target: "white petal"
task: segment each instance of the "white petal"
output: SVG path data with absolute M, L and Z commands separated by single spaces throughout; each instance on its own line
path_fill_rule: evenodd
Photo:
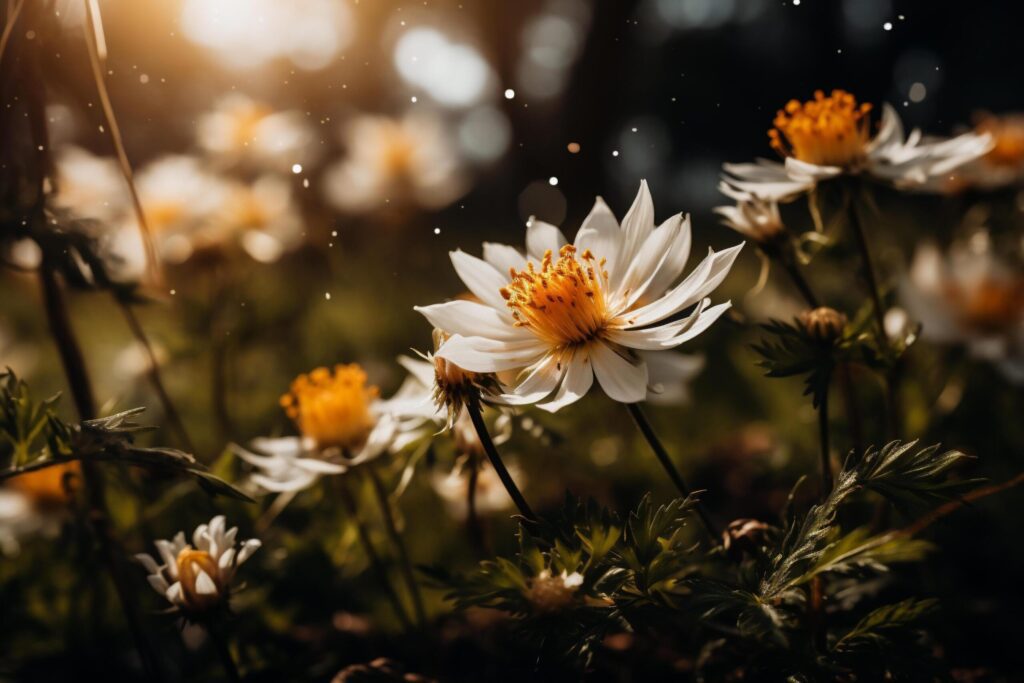
M 511 246 L 503 244 L 490 242 L 483 243 L 483 258 L 497 270 L 503 274 L 507 274 L 510 269 L 521 270 L 526 266 L 526 257 L 517 249 Z
M 538 261 L 544 257 L 545 253 L 549 251 L 557 258 L 559 249 L 568 242 L 560 229 L 550 224 L 531 217 L 527 224 L 526 245 L 528 255 L 533 259 Z
M 158 574 L 151 574 L 147 576 L 147 580 L 157 593 L 161 595 L 166 595 L 169 588 L 168 582 L 166 580 L 162 575 L 157 573 Z
M 589 345 L 590 357 L 595 375 L 602 388 L 609 397 L 618 402 L 631 403 L 642 401 L 646 397 L 648 377 L 646 365 L 641 362 L 634 363 L 621 356 L 611 348 L 602 342 L 596 342 Z
M 216 585 L 212 579 L 204 570 L 200 570 L 197 576 L 196 575 L 195 586 L 196 592 L 200 595 L 216 595 L 218 591 Z
M 661 270 L 666 260 L 673 256 L 673 247 L 680 235 L 681 223 L 677 215 L 676 220 L 667 222 L 664 226 L 653 231 L 641 246 L 635 257 L 630 261 L 622 281 L 614 288 L 612 305 L 619 310 L 625 310 L 642 297 Z M 678 273 L 672 277 L 673 281 Z
M 222 554 L 218 561 L 218 568 L 222 570 L 230 568 L 234 561 L 236 554 L 235 548 L 230 548 Z
M 166 599 L 173 604 L 178 605 L 184 604 L 184 598 L 181 583 L 176 581 L 167 590 L 165 594 Z
M 511 405 L 525 405 L 535 403 L 550 395 L 555 389 L 566 370 L 565 364 L 561 363 L 557 353 L 549 353 L 538 361 L 523 371 L 524 377 L 514 388 L 498 397 L 492 397 L 489 402 Z
M 507 342 L 479 337 L 466 337 L 455 335 L 447 340 L 440 348 L 436 355 L 450 361 L 462 368 L 474 372 L 499 372 L 523 368 L 530 365 L 546 352 L 547 347 L 542 341 L 534 339 L 525 341 Z
M 502 311 L 507 310 L 506 303 L 500 292 L 508 283 L 508 276 L 498 272 L 494 267 L 483 260 L 472 256 L 462 251 L 455 251 L 450 254 L 452 263 L 457 273 L 469 290 L 483 302 L 497 310 Z
M 616 273 L 619 253 L 622 247 L 624 235 L 611 211 L 602 199 L 598 196 L 591 211 L 585 219 L 575 238 L 575 245 L 580 254 L 589 249 L 598 261 L 605 259 L 605 269 L 609 274 L 609 281 L 613 283 L 617 281 Z
M 699 374 L 705 364 L 704 356 L 697 354 L 691 355 L 673 352 L 641 351 L 637 354 L 648 366 L 649 381 L 647 401 L 663 404 L 686 402 L 689 398 L 688 383 Z
M 629 263 L 638 252 L 642 244 L 654 229 L 654 207 L 646 180 L 643 180 L 633 203 L 622 222 L 622 230 L 624 234 L 624 241 L 620 258 L 620 264 Z
M 295 461 L 296 466 L 307 471 L 319 474 L 328 474 L 333 475 L 345 473 L 348 468 L 343 465 L 324 461 L 314 458 L 302 458 Z
M 244 542 L 237 556 L 236 565 L 240 565 L 246 561 L 254 552 L 262 546 L 261 541 L 257 539 L 251 539 Z
M 508 311 L 499 311 L 489 306 L 471 301 L 455 300 L 449 302 L 425 306 L 417 306 L 413 309 L 422 314 L 433 326 L 451 334 L 466 336 L 481 336 L 501 340 L 521 340 L 531 337 L 529 331 L 521 327 L 516 327 Z
M 594 373 L 587 349 L 583 348 L 576 348 L 568 360 L 563 361 L 566 366 L 564 378 L 555 396 L 551 401 L 538 404 L 538 407 L 552 413 L 556 412 L 561 408 L 577 401 L 587 393 L 593 384 Z
M 250 479 L 254 484 L 264 491 L 272 493 L 284 493 L 301 491 L 313 485 L 319 478 L 316 474 L 295 468 L 285 477 L 270 477 L 260 474 L 253 474 Z
M 141 564 L 149 574 L 160 574 L 160 568 L 157 562 L 149 554 L 141 553 L 134 556 L 137 561 Z
M 679 277 L 684 269 L 689 257 L 692 240 L 690 216 L 677 214 L 666 221 L 654 231 L 657 232 L 663 230 L 674 221 L 679 221 L 679 234 L 672 242 L 666 257 L 652 278 L 645 287 L 644 296 L 648 300 L 661 296 Z

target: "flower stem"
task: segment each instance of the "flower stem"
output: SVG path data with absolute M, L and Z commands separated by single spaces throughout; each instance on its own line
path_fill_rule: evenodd
M 469 474 L 467 484 L 467 512 L 466 523 L 468 536 L 472 544 L 480 554 L 484 554 L 487 546 L 483 527 L 477 508 L 477 500 L 479 476 L 481 464 L 476 454 L 470 454 L 468 460 Z
M 478 436 L 491 463 L 505 488 L 523 517 L 529 522 L 536 523 L 538 519 L 519 490 L 503 462 L 490 436 L 482 416 L 478 397 L 473 395 L 467 403 L 466 407 Z
M 422 627 L 425 623 L 426 619 L 422 596 L 420 592 L 406 546 L 397 528 L 388 494 L 373 464 L 368 464 L 366 470 L 379 503 L 387 531 L 398 553 L 401 570 L 411 596 L 418 625 Z
M 229 681 L 233 683 L 240 683 L 242 678 L 230 650 L 227 640 L 221 632 L 219 628 L 208 624 L 206 629 L 212 643 L 218 654 L 225 672 Z
M 885 330 L 884 319 L 884 309 L 880 292 L 878 285 L 878 281 L 866 233 L 857 207 L 856 200 L 852 200 L 852 205 L 850 211 L 850 221 L 860 253 L 865 278 L 873 304 L 873 312 L 875 319 L 877 340 L 884 347 L 888 342 Z
M 176 435 L 179 442 L 189 453 L 195 454 L 195 447 L 186 429 L 178 411 L 164 385 L 157 356 L 131 304 L 116 296 L 115 298 L 135 339 L 144 349 L 149 363 L 148 374 L 152 386 L 162 406 L 164 413 Z
M 370 538 L 368 531 L 359 516 L 355 501 L 342 476 L 332 477 L 337 483 L 337 490 L 347 513 L 355 525 L 361 543 L 373 569 L 373 573 L 378 577 L 404 630 L 408 631 L 412 629 L 412 624 L 391 582 L 388 578 L 388 573 Z
M 139 606 L 119 563 L 120 552 L 110 529 L 105 496 L 105 483 L 102 471 L 89 458 L 82 458 L 81 466 L 88 502 L 91 525 L 97 540 L 102 559 L 113 583 L 148 678 L 155 681 L 165 680 L 156 655 L 146 635 Z M 91 383 L 80 347 L 71 325 L 62 289 L 53 266 L 44 261 L 39 270 L 47 319 L 56 344 L 75 407 L 80 419 L 85 420 L 96 418 L 96 412 Z
M 820 498 L 823 501 L 833 489 L 833 476 L 830 453 L 830 439 L 828 409 L 828 388 L 826 384 L 818 409 L 819 432 L 820 442 L 821 485 Z
M 655 433 L 649 421 L 638 403 L 625 403 L 626 407 L 638 428 L 678 491 L 684 498 L 692 495 L 690 490 L 659 439 Z M 707 513 L 702 503 L 697 499 L 695 507 L 698 517 L 713 543 L 717 544 L 720 534 Z

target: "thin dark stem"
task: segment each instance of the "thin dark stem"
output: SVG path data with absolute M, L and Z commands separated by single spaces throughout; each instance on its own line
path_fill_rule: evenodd
M 156 655 L 145 633 L 141 612 L 119 562 L 120 554 L 110 528 L 105 499 L 105 483 L 102 471 L 89 459 L 81 459 L 81 466 L 90 512 L 90 521 L 98 542 L 100 553 L 114 586 L 144 666 L 150 679 L 157 681 L 165 680 Z M 72 328 L 60 283 L 51 265 L 44 262 L 39 271 L 48 322 L 57 347 L 79 419 L 85 420 L 96 418 L 96 412 L 91 383 L 82 353 Z
M 638 403 L 626 403 L 625 405 L 635 423 L 654 453 L 656 457 L 681 495 L 685 498 L 691 495 L 690 490 L 659 439 L 649 421 Z M 713 543 L 717 543 L 720 536 L 719 532 L 711 520 L 702 503 L 698 500 L 695 505 L 695 509 L 701 522 Z
M 466 406 L 466 407 L 478 436 L 491 463 L 503 484 L 522 516 L 531 523 L 536 523 L 538 519 L 519 490 L 503 462 L 489 434 L 481 412 L 478 397 L 472 396 Z
M 216 650 L 228 679 L 233 683 L 239 683 L 242 679 L 236 663 L 231 653 L 229 644 L 219 628 L 209 625 L 206 629 L 210 637 L 211 642 Z
M 158 359 L 152 345 L 130 303 L 117 299 L 118 304 L 133 335 L 146 352 L 149 363 L 148 375 L 152 386 L 161 403 L 164 413 L 182 446 L 190 453 L 195 453 L 195 447 L 187 431 L 178 411 L 165 387 L 162 378 Z
M 827 385 L 822 395 L 818 410 L 820 449 L 821 483 L 820 499 L 824 500 L 833 489 L 833 476 L 830 453 L 830 439 L 828 409 L 828 390 Z
M 360 541 L 369 560 L 374 573 L 379 579 L 398 618 L 406 631 L 412 630 L 412 623 L 404 608 L 398 595 L 390 581 L 385 567 L 370 538 L 369 533 L 359 516 L 355 501 L 342 476 L 332 477 L 336 482 L 337 489 L 343 505 L 356 527 Z
M 365 467 L 378 501 L 385 523 L 386 529 L 398 553 L 401 570 L 411 596 L 417 622 L 421 627 L 427 622 L 421 593 L 417 582 L 406 546 L 398 530 L 388 494 L 373 464 Z
M 854 451 L 859 454 L 864 452 L 863 430 L 862 419 L 849 363 L 840 363 L 837 369 L 840 390 L 842 394 L 845 411 L 847 415 L 849 434 Z
M 878 281 L 867 237 L 857 208 L 855 199 L 851 199 L 852 205 L 849 212 L 850 220 L 860 254 L 865 278 L 873 304 L 873 313 L 875 318 L 877 338 L 881 346 L 887 345 L 887 336 L 885 331 L 884 318 L 885 313 L 879 288 Z
M 798 289 L 810 308 L 818 308 L 820 304 L 809 284 L 794 262 L 791 255 L 783 254 L 779 254 L 776 260 L 780 263 L 789 276 L 795 287 Z

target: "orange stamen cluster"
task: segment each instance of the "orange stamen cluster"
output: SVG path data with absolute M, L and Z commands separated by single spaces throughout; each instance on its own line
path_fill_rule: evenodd
M 510 269 L 510 284 L 501 291 L 518 325 L 529 328 L 544 340 L 556 346 L 563 346 L 583 344 L 598 336 L 605 327 L 608 319 L 604 290 L 609 275 L 604 271 L 605 259 L 598 262 L 589 250 L 584 251 L 577 260 L 575 246 L 565 245 L 560 250 L 558 259 L 554 260 L 550 250 L 545 254 L 538 271 L 533 262 L 529 262 L 525 270 Z
M 820 90 L 815 92 L 814 99 L 806 102 L 792 100 L 775 116 L 773 129 L 768 132 L 772 148 L 784 156 L 791 156 L 810 164 L 848 167 L 862 160 L 869 140 L 869 116 L 871 105 L 867 103 L 858 104 L 854 95 L 841 90 L 834 90 L 828 97 Z
M 76 476 L 80 473 L 80 465 L 76 462 L 56 465 L 15 477 L 8 482 L 8 486 L 18 490 L 30 498 L 37 504 L 43 506 L 58 506 L 67 502 L 68 494 L 69 478 Z
M 315 440 L 320 448 L 335 447 L 354 451 L 364 444 L 375 423 L 370 407 L 379 394 L 377 387 L 367 385 L 367 375 L 357 364 L 335 365 L 333 371 L 323 366 L 298 377 L 291 384 L 289 393 L 281 397 L 280 403 L 302 434 Z

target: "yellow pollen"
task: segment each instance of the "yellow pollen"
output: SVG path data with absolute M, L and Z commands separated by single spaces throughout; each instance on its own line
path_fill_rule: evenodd
M 380 154 L 378 162 L 383 172 L 390 177 L 399 177 L 408 173 L 413 164 L 415 152 L 415 141 L 402 128 L 398 123 L 388 122 L 380 133 Z
M 379 394 L 377 387 L 367 385 L 367 375 L 357 364 L 335 365 L 333 370 L 323 367 L 299 376 L 292 382 L 289 393 L 281 397 L 280 404 L 302 434 L 315 440 L 321 448 L 336 447 L 349 450 L 356 450 L 364 444 L 375 423 L 370 407 Z
M 858 104 L 854 96 L 842 90 L 834 90 L 828 97 L 820 90 L 815 92 L 813 100 L 801 103 L 797 100 L 790 100 L 783 109 L 778 111 L 773 123 L 774 127 L 768 132 L 771 147 L 783 156 L 791 156 L 810 164 L 848 167 L 862 161 L 869 138 L 869 113 L 872 107 L 867 103 Z
M 545 341 L 557 347 L 583 344 L 600 335 L 608 321 L 605 296 L 608 274 L 604 269 L 605 261 L 595 262 L 595 257 L 586 249 L 577 260 L 575 246 L 565 245 L 559 250 L 559 258 L 555 261 L 549 249 L 542 260 L 539 269 L 531 261 L 523 271 L 510 270 L 510 284 L 500 291 L 511 310 L 517 326 L 527 327 Z

